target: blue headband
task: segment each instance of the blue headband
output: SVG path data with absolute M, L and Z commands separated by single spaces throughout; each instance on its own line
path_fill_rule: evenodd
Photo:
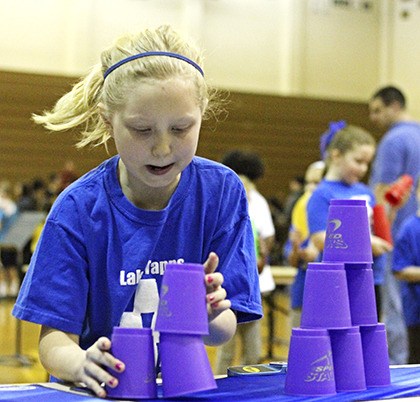
M 204 78 L 204 73 L 200 66 L 196 63 L 190 59 L 182 55 L 176 53 L 161 51 L 149 51 L 151 52 L 146 52 L 133 55 L 123 59 L 109 67 L 104 74 L 104 81 L 108 75 L 116 69 L 122 65 L 129 62 L 140 58 L 152 56 L 165 56 L 175 58 L 184 61 L 188 63 L 198 70 Z
M 329 125 L 329 129 L 321 136 L 320 143 L 320 149 L 322 158 L 325 159 L 326 155 L 326 152 L 329 145 L 337 132 L 345 128 L 347 125 L 346 121 L 342 120 L 335 122 L 330 122 Z

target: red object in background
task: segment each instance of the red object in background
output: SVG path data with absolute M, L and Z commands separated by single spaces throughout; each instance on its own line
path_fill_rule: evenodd
M 385 194 L 385 198 L 391 206 L 398 206 L 401 202 L 407 193 L 411 190 L 413 183 L 413 179 L 409 174 L 402 175 L 396 182 L 394 182 Z
M 393 242 L 391 232 L 391 228 L 389 220 L 387 215 L 385 209 L 384 205 L 378 204 L 373 207 L 373 230 L 375 235 L 387 241 L 392 244 Z

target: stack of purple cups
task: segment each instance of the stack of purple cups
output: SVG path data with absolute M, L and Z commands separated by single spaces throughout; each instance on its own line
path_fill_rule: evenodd
M 285 389 L 286 394 L 311 396 L 330 395 L 339 392 L 363 391 L 368 387 L 386 386 L 390 384 L 390 376 L 388 352 L 385 327 L 383 323 L 378 323 L 372 265 L 372 254 L 367 206 L 365 200 L 331 200 L 329 210 L 325 244 L 322 263 L 309 263 L 305 281 L 302 311 L 301 328 L 293 328 L 290 343 Z M 301 356 L 310 356 L 309 360 Z
M 155 330 L 160 332 L 159 352 L 161 359 L 162 385 L 163 397 L 175 397 L 195 392 L 217 388 L 202 336 L 209 334 L 204 273 L 204 265 L 196 264 L 174 264 L 168 263 L 163 276 Z

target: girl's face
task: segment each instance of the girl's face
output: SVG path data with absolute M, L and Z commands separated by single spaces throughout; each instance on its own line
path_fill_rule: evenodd
M 331 172 L 334 176 L 328 175 L 330 178 L 346 182 L 348 184 L 353 184 L 361 181 L 368 171 L 369 165 L 375 153 L 375 147 L 372 145 L 365 144 L 363 145 L 356 145 L 350 150 L 344 153 L 341 153 L 337 150 L 333 150 L 333 156 L 331 166 Z
M 125 105 L 113 114 L 108 121 L 118 152 L 121 158 L 120 169 L 120 179 L 123 189 L 125 184 L 133 194 L 172 194 L 180 178 L 180 174 L 191 161 L 196 152 L 202 119 L 202 113 L 196 98 L 194 83 L 180 78 L 173 78 L 166 80 L 145 80 L 134 83 L 127 93 Z

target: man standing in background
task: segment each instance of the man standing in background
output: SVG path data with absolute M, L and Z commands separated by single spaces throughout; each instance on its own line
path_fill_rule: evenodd
M 380 89 L 373 95 L 369 103 L 369 115 L 371 122 L 381 129 L 386 131 L 378 146 L 376 156 L 372 166 L 370 184 L 374 191 L 378 203 L 386 206 L 392 226 L 392 234 L 394 239 L 398 232 L 404 219 L 416 212 L 416 200 L 413 191 L 405 202 L 398 206 L 390 206 L 385 199 L 385 194 L 392 183 L 399 179 L 402 175 L 407 174 L 415 178 L 420 170 L 420 124 L 412 119 L 406 109 L 405 95 L 397 88 L 392 86 L 387 86 Z M 408 352 L 407 343 L 407 334 L 403 316 L 399 284 L 392 274 L 392 251 L 388 257 L 385 283 L 383 287 L 383 319 L 387 329 L 390 360 L 390 364 L 406 364 Z

